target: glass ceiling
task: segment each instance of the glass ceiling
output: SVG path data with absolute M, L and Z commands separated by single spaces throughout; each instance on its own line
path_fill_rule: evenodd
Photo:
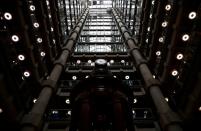
M 89 7 L 90 9 L 89 14 L 82 31 L 78 41 L 75 48 L 75 52 L 84 53 L 92 53 L 90 52 L 99 53 L 105 52 L 110 53 L 108 52 L 114 53 L 127 52 L 126 46 L 123 44 L 123 40 L 121 36 L 120 32 L 119 32 L 114 19 L 112 15 L 107 12 L 108 9 L 112 7 L 112 0 L 98 0 L 94 1 L 89 1 Z

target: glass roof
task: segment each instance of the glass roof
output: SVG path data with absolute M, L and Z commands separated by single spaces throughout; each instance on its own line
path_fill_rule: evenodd
M 112 0 L 98 0 L 96 1 L 89 1 L 89 9 L 90 7 L 89 15 L 86 21 L 82 31 L 75 48 L 75 52 L 89 52 L 87 53 L 94 52 L 96 53 L 101 52 L 109 52 L 113 53 L 126 52 L 126 47 L 123 42 L 120 32 L 119 32 L 114 19 L 112 15 L 107 12 L 108 9 L 112 7 Z

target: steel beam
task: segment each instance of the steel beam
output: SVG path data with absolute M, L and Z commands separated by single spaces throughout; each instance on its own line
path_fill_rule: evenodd
M 79 18 L 79 22 L 75 27 L 65 45 L 62 49 L 62 52 L 60 56 L 55 62 L 54 68 L 50 74 L 49 79 L 45 80 L 42 85 L 43 88 L 36 102 L 33 107 L 29 113 L 25 115 L 22 121 L 22 126 L 21 130 L 24 131 L 38 131 L 40 128 L 42 123 L 43 117 L 43 115 L 45 111 L 51 97 L 53 93 L 56 89 L 56 85 L 59 78 L 63 70 L 68 58 L 69 58 L 72 48 L 76 42 L 80 33 L 89 11 L 89 9 L 87 8 L 80 19 Z
M 117 24 L 119 29 L 122 34 L 123 39 L 124 37 L 125 42 L 130 49 L 130 53 L 133 57 L 135 61 L 135 65 L 137 69 L 138 70 L 139 70 L 144 80 L 146 85 L 145 87 L 146 89 L 150 94 L 157 110 L 158 114 L 160 118 L 160 122 L 162 127 L 165 131 L 182 131 L 181 125 L 181 121 L 179 117 L 176 113 L 172 111 L 165 99 L 160 89 L 160 84 L 158 80 L 154 79 L 152 74 L 150 70 L 147 65 L 147 61 L 142 56 L 136 43 L 129 33 L 119 16 L 117 14 L 114 8 L 113 7 L 112 11 Z

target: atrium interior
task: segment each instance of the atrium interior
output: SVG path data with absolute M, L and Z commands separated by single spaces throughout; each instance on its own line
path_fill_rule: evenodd
M 78 0 L 0 0 L 0 7 L 0 123 L 0 130 L 29 131 L 178 131 L 201 130 L 201 17 L 201 1 L 195 0 Z

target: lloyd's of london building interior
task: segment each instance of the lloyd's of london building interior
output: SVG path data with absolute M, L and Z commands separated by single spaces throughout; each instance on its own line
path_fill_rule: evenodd
M 6 131 L 10 130 L 19 131 L 201 131 L 201 85 L 201 1 L 197 0 L 0 0 L 0 131 Z

